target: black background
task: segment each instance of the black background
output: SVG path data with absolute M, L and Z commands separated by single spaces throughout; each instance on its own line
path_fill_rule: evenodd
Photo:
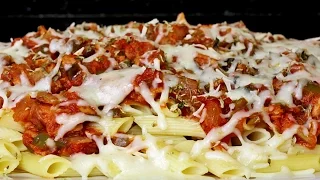
M 318 0 L 289 1 L 271 0 L 218 0 L 220 1 L 213 0 L 209 1 L 201 0 L 164 0 L 160 1 L 152 0 L 77 0 L 56 0 L 52 1 L 46 0 L 9 0 L 2 3 L 0 10 L 0 27 L 1 31 L 0 41 L 8 41 L 12 37 L 20 37 L 30 31 L 36 31 L 38 25 L 46 25 L 44 26 L 63 30 L 73 22 L 80 23 L 84 21 L 89 22 L 95 22 L 102 25 L 119 24 L 123 24 L 133 20 L 141 22 L 146 22 L 156 18 L 160 20 L 174 21 L 178 13 L 184 12 L 189 23 L 194 24 L 211 24 L 225 21 L 230 23 L 241 20 L 245 23 L 250 30 L 263 32 L 280 33 L 289 38 L 295 38 L 299 39 L 310 38 L 320 36 L 320 5 L 318 5 Z

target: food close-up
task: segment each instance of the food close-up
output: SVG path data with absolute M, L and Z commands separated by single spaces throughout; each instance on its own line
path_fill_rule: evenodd
M 320 38 L 296 39 L 272 32 L 258 32 L 250 30 L 243 21 L 205 24 L 190 24 L 184 13 L 180 13 L 174 21 L 160 21 L 156 17 L 143 22 L 133 20 L 125 24 L 103 25 L 92 22 L 72 23 L 65 29 L 60 30 L 39 24 L 38 28 L 0 44 L 0 177 L 16 177 L 36 178 L 73 178 L 88 179 L 98 177 L 104 177 L 112 179 L 151 179 L 156 177 L 164 179 L 207 179 L 242 178 L 247 179 L 283 176 L 313 176 L 320 170 L 320 122 Z

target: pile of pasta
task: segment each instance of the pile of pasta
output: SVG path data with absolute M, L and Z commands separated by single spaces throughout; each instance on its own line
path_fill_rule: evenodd
M 85 178 L 98 176 L 105 176 L 112 179 L 148 179 L 156 177 L 166 179 L 189 179 L 240 178 L 312 176 L 320 170 L 320 148 L 318 144 L 320 111 L 320 38 L 302 40 L 290 39 L 278 34 L 251 32 L 242 22 L 205 25 L 189 25 L 183 14 L 179 14 L 177 21 L 160 23 L 156 18 L 146 23 L 133 22 L 123 25 L 102 26 L 92 23 L 73 24 L 64 31 L 39 26 L 38 32 L 30 32 L 20 38 L 11 39 L 10 43 L 0 43 L 0 174 L 4 177 L 16 177 L 27 174 L 44 178 L 77 177 Z

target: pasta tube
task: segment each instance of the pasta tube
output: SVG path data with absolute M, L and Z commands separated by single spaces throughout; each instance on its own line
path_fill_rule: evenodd
M 316 171 L 320 171 L 320 155 L 318 154 L 298 154 L 296 155 L 290 155 L 285 159 L 278 160 L 274 159 L 271 159 L 270 162 L 270 166 L 266 168 L 256 170 L 258 171 L 256 172 L 262 172 L 266 173 L 273 172 L 279 172 L 283 166 L 289 167 L 288 168 L 292 171 L 296 171 L 309 169 L 313 169 Z
M 70 169 L 66 169 L 68 170 L 63 173 L 64 174 L 59 175 L 59 177 L 78 177 L 81 175 L 78 172 L 71 168 L 68 168 Z M 104 174 L 97 168 L 93 168 L 89 175 L 88 175 L 89 177 L 96 176 L 104 176 Z
M 21 170 L 23 170 L 32 174 L 47 178 L 57 177 L 58 176 L 64 173 L 71 165 L 70 161 L 62 157 L 61 157 L 54 155 L 50 155 L 42 156 L 30 153 L 31 152 L 22 152 L 22 156 L 21 161 L 18 167 Z
M 127 134 L 136 135 L 141 135 L 142 133 L 142 129 L 137 125 L 133 125 L 135 126 L 132 126 L 128 132 L 127 133 Z
M 240 177 L 245 176 L 248 172 L 248 170 L 242 165 L 228 154 L 228 153 L 220 151 L 209 151 L 205 153 L 204 154 L 197 157 L 196 160 L 197 161 L 203 164 L 206 164 L 207 167 L 211 173 L 219 177 Z
M 113 118 L 112 120 L 108 120 L 110 119 L 100 121 L 99 124 L 93 122 L 89 124 L 89 126 L 100 131 L 101 132 L 105 132 L 112 136 L 113 135 L 118 132 L 126 133 L 132 126 L 133 120 L 133 118 L 131 117 L 125 117 L 123 118 Z
M 171 145 L 180 144 L 178 143 L 182 142 L 186 141 L 186 138 L 182 136 L 157 136 L 157 140 L 158 139 L 162 141 L 166 144 Z
M 247 143 L 261 144 L 265 143 L 267 140 L 271 138 L 271 134 L 266 130 L 261 128 L 254 128 L 254 129 L 247 131 L 244 132 L 243 137 L 244 141 L 249 142 Z
M 0 139 L 3 139 L 7 141 L 11 142 L 21 151 L 27 150 L 27 149 L 24 145 L 22 141 L 22 134 L 17 131 L 3 127 L 0 127 Z
M 170 165 L 170 169 L 174 172 L 180 172 L 184 174 L 193 175 L 202 175 L 208 172 L 208 170 L 206 166 L 202 163 L 197 162 L 193 160 L 189 157 L 189 154 L 184 152 L 180 152 L 171 147 L 167 152 L 167 160 L 168 160 Z
M 5 140 L 0 140 L 0 174 L 6 174 L 11 172 L 18 166 L 19 162 L 21 159 L 21 154 L 18 148 L 13 144 L 12 143 Z
M 158 135 L 167 135 L 186 136 L 201 137 L 205 137 L 205 133 L 201 127 L 199 122 L 182 118 L 181 117 L 175 118 L 166 118 L 167 125 L 168 125 L 167 129 L 163 130 L 162 130 L 158 127 L 153 125 L 157 122 L 157 116 L 136 116 L 138 117 L 134 117 L 134 122 L 138 124 L 141 128 L 146 128 L 147 132 L 151 134 Z
M 7 110 L 3 112 L 0 119 L 0 127 L 3 127 L 15 130 L 21 132 L 25 131 L 24 130 L 23 126 L 17 122 L 15 120 L 14 122 L 13 115 L 13 111 L 12 111 Z
M 147 106 L 139 104 L 123 104 L 121 108 L 121 109 L 124 113 L 124 115 L 129 116 L 135 116 L 148 115 L 152 115 L 152 113 L 151 109 Z

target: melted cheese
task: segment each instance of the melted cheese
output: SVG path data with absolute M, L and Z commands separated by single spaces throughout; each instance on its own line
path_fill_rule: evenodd
M 146 140 L 142 141 L 141 139 L 135 140 L 133 144 L 128 148 L 124 148 L 116 146 L 108 138 L 108 142 L 105 146 L 101 138 L 93 136 L 92 137 L 96 142 L 98 146 L 100 153 L 91 155 L 78 154 L 74 155 L 70 158 L 72 163 L 72 168 L 78 172 L 84 178 L 86 178 L 92 169 L 96 167 L 102 171 L 106 175 L 110 175 L 109 173 L 110 163 L 114 163 L 117 168 L 122 172 L 114 178 L 116 179 L 125 175 L 125 174 L 135 172 L 135 171 L 140 172 L 141 169 L 154 171 L 155 170 L 165 173 L 168 168 L 168 164 L 167 160 L 165 156 L 165 151 L 158 148 L 156 144 L 156 139 L 150 135 L 146 135 Z M 148 159 L 138 154 L 132 155 L 142 148 L 147 148 Z M 132 151 L 133 148 L 136 151 Z
M 124 34 L 131 33 L 136 36 L 139 36 L 140 34 L 140 33 L 139 29 L 133 28 L 124 28 L 123 26 L 119 25 L 112 25 L 114 26 L 109 26 L 105 28 L 104 27 L 104 31 L 103 33 L 108 37 L 114 38 L 115 37 L 122 37 L 126 35 Z
M 71 115 L 69 115 L 64 113 L 59 115 L 56 118 L 56 122 L 61 125 L 58 130 L 55 140 L 56 141 L 63 137 L 66 133 L 75 128 L 77 125 L 86 121 L 97 122 L 100 118 L 96 116 L 93 116 L 87 115 L 83 113 L 79 113 Z
M 242 88 L 237 88 L 239 89 L 235 89 L 228 92 L 227 95 L 230 99 L 235 100 L 237 100 L 241 98 L 245 98 L 250 105 L 252 103 L 259 98 L 257 95 L 257 91 L 249 91 L 248 89 Z
M 159 73 L 157 73 L 156 77 L 152 82 L 152 86 L 153 88 L 157 88 L 159 83 L 162 83 L 162 81 L 159 76 Z
M 69 91 L 77 92 L 79 96 L 85 100 L 90 104 L 97 106 L 104 106 L 103 112 L 108 112 L 115 107 L 124 100 L 124 99 L 134 88 L 132 83 L 135 78 L 138 74 L 142 74 L 146 68 L 135 67 L 127 68 L 128 69 L 116 70 L 112 71 L 98 75 L 89 75 L 85 80 L 81 86 L 77 87 L 72 87 Z
M 304 80 L 300 80 L 298 83 L 297 87 L 296 87 L 294 92 L 295 96 L 298 100 L 301 100 L 303 95 L 303 89 L 304 87 L 307 83 L 308 82 Z
M 233 78 L 227 76 L 219 70 L 217 68 L 215 71 L 210 67 L 208 68 L 207 68 L 202 71 L 200 77 L 199 75 L 200 81 L 200 86 L 203 86 L 214 81 L 218 79 L 222 79 L 224 82 L 226 86 L 228 91 L 231 91 L 231 85 L 233 85 Z M 210 92 L 218 95 L 218 89 L 217 92 Z M 211 87 L 211 91 L 212 90 L 213 90 L 213 87 Z
M 54 39 L 50 42 L 49 47 L 49 49 L 51 53 L 59 52 L 61 54 L 70 54 L 72 51 L 73 47 L 71 43 L 66 43 L 64 39 Z
M 254 143 L 249 143 L 243 140 L 243 139 L 239 131 L 235 131 L 236 134 L 241 142 L 242 146 L 231 146 L 226 149 L 228 149 L 228 153 L 233 154 L 237 153 L 237 160 L 246 166 L 250 166 L 254 169 L 264 168 L 268 166 L 269 166 L 268 161 L 268 159 L 283 159 L 287 158 L 287 154 L 280 151 L 278 148 L 281 145 L 287 140 L 292 139 L 293 135 L 297 133 L 298 126 L 292 126 L 292 127 L 286 130 L 281 134 L 275 134 L 272 138 L 268 139 L 267 140 L 263 145 L 259 145 Z
M 84 23 L 80 25 L 73 24 L 65 31 L 60 33 L 52 29 L 47 30 L 54 36 L 50 42 L 42 36 L 37 37 L 35 32 L 25 35 L 39 46 L 45 44 L 49 44 L 48 50 L 52 53 L 60 52 L 60 56 L 56 60 L 52 60 L 50 56 L 40 52 L 36 53 L 34 59 L 43 58 L 57 63 L 52 71 L 32 86 L 24 72 L 19 75 L 21 83 L 12 86 L 7 82 L 0 81 L 0 96 L 3 100 L 2 112 L 4 108 L 11 108 L 28 94 L 35 98 L 38 91 L 50 92 L 52 79 L 59 71 L 63 55 L 71 53 L 80 36 L 90 40 L 96 47 L 96 53 L 82 60 L 84 63 L 96 60 L 99 56 L 105 55 L 111 63 L 110 67 L 104 72 L 98 75 L 90 74 L 85 66 L 79 65 L 86 74 L 83 85 L 71 87 L 69 91 L 77 93 L 83 100 L 75 100 L 59 99 L 63 102 L 57 106 L 65 106 L 75 103 L 79 106 L 91 106 L 95 108 L 99 116 L 91 116 L 83 113 L 71 114 L 60 114 L 56 116 L 56 121 L 60 126 L 55 139 L 47 139 L 46 144 L 51 150 L 56 148 L 54 140 L 58 140 L 79 124 L 87 121 L 96 123 L 102 126 L 104 131 L 102 137 L 96 137 L 87 133 L 88 137 L 96 141 L 99 150 L 99 154 L 86 155 L 78 153 L 70 157 L 72 168 L 78 172 L 83 178 L 87 177 L 93 168 L 98 168 L 104 175 L 119 179 L 127 179 L 138 175 L 142 170 L 149 173 L 145 178 L 153 176 L 169 177 L 173 179 L 188 178 L 178 173 L 173 175 L 169 172 L 170 162 L 166 156 L 169 149 L 158 146 L 156 137 L 149 135 L 144 127 L 141 127 L 144 139 L 137 135 L 128 147 L 119 147 L 112 144 L 109 135 L 108 129 L 116 123 L 112 118 L 114 109 L 134 90 L 140 94 L 158 116 L 157 123 L 160 129 L 165 130 L 167 126 L 166 118 L 161 108 L 169 102 L 169 93 L 180 81 L 175 73 L 198 81 L 201 89 L 210 84 L 209 92 L 200 95 L 206 97 L 213 96 L 220 99 L 222 109 L 225 105 L 222 98 L 226 96 L 233 100 L 244 98 L 248 101 L 248 111 L 243 110 L 233 113 L 234 103 L 229 104 L 230 110 L 228 114 L 220 114 L 220 116 L 227 119 L 227 123 L 220 127 L 213 128 L 203 140 L 197 140 L 191 151 L 192 158 L 211 148 L 213 143 L 217 144 L 225 137 L 232 133 L 236 134 L 241 142 L 241 146 L 230 146 L 226 143 L 221 143 L 228 152 L 224 154 L 219 151 L 211 151 L 205 154 L 207 159 L 218 158 L 229 160 L 236 158 L 239 162 L 253 170 L 268 166 L 268 159 L 284 159 L 287 155 L 280 148 L 285 143 L 287 149 L 290 148 L 298 129 L 302 127 L 304 135 L 311 133 L 315 134 L 317 128 L 309 129 L 318 126 L 317 121 L 309 117 L 308 121 L 302 126 L 294 125 L 287 129 L 281 134 L 277 133 L 276 128 L 265 109 L 265 102 L 269 97 L 272 103 L 282 103 L 290 107 L 295 106 L 293 98 L 302 99 L 304 86 L 310 81 L 320 82 L 319 74 L 320 70 L 320 43 L 314 40 L 301 41 L 290 39 L 286 39 L 282 36 L 269 33 L 253 33 L 239 23 L 231 24 L 223 23 L 205 26 L 191 26 L 184 20 L 178 20 L 189 27 L 185 40 L 191 40 L 197 29 L 202 31 L 207 38 L 229 44 L 228 48 L 209 48 L 202 44 L 184 44 L 179 42 L 175 45 L 159 45 L 160 41 L 173 30 L 170 24 L 158 24 L 159 20 L 155 19 L 143 25 L 141 31 L 132 22 L 125 26 L 118 25 L 105 27 L 97 26 L 97 30 L 83 30 L 88 24 Z M 133 66 L 118 70 L 118 59 L 111 57 L 111 53 L 106 52 L 105 47 L 111 43 L 113 38 L 122 38 L 127 34 L 142 42 L 149 42 L 158 49 L 145 52 L 138 60 L 144 67 Z M 263 139 L 255 141 L 247 139 L 246 133 L 240 134 L 236 127 L 240 120 L 254 113 L 260 113 L 264 122 L 274 131 L 270 133 L 265 130 L 254 130 L 265 135 Z M 23 41 L 19 40 L 12 45 L 8 43 L 0 43 L 0 75 L 7 63 L 3 56 L 10 55 L 16 64 L 25 63 L 24 59 L 30 54 L 30 50 L 23 46 Z M 140 83 L 138 87 L 134 87 L 133 82 L 137 75 L 142 74 L 147 67 L 155 69 L 164 75 L 162 80 L 158 74 L 152 82 L 152 87 L 156 88 L 163 83 L 163 90 L 159 99 L 156 99 L 145 82 Z M 149 62 L 150 54 L 163 50 L 166 58 L 162 59 L 169 68 L 161 69 L 162 62 L 157 58 Z M 215 60 L 217 64 L 207 64 L 199 66 L 194 59 L 200 54 Z M 203 104 L 192 115 L 198 118 L 201 124 L 207 116 L 207 109 Z M 151 25 L 157 26 L 158 33 L 154 41 L 148 40 L 146 36 Z M 284 82 L 276 94 L 273 85 L 273 77 Z M 228 92 L 224 95 L 221 84 L 215 90 L 214 83 L 219 79 L 223 80 Z M 250 84 L 267 87 L 264 91 L 252 90 L 247 90 Z M 303 69 L 293 73 L 289 71 L 294 64 L 304 65 Z M 250 70 L 248 74 L 242 72 L 238 65 L 246 65 Z M 188 153 L 182 153 L 178 158 L 182 161 L 189 158 Z M 84 51 L 83 46 L 72 55 L 81 56 Z M 132 112 L 139 112 L 128 106 L 122 108 Z M 284 167 L 281 173 L 294 174 Z M 303 51 L 308 59 L 299 59 Z M 65 64 L 62 68 L 67 71 L 72 67 Z M 295 116 L 287 116 L 291 121 L 296 122 Z M 112 174 L 112 169 L 121 172 L 119 175 Z M 108 138 L 108 143 L 104 145 L 102 138 Z M 170 107 L 177 111 L 178 105 L 176 104 Z M 312 172 L 307 170 L 301 174 Z M 103 105 L 103 111 L 98 109 Z M 166 143 L 173 143 L 171 139 Z M 280 38 L 285 40 L 276 40 Z
M 245 117 L 246 117 L 250 116 L 253 112 L 251 111 L 247 112 L 239 111 L 241 112 L 236 112 L 226 124 L 222 126 L 217 128 L 213 128 L 207 135 L 203 140 L 198 140 L 194 145 L 192 149 L 191 154 L 192 156 L 196 156 L 200 154 L 201 153 L 203 149 L 208 149 L 210 146 L 212 142 L 216 142 L 220 140 L 229 134 L 233 132 L 239 120 Z
M 207 50 L 204 50 L 196 47 L 192 45 L 175 46 L 167 45 L 161 45 L 159 48 L 163 50 L 166 54 L 167 59 L 171 64 L 173 60 L 173 57 L 177 57 L 177 63 L 173 63 L 173 66 L 176 70 L 181 71 L 185 69 L 191 70 L 195 73 L 197 74 L 201 73 L 201 72 L 198 66 L 195 62 L 194 59 L 197 55 L 199 53 L 203 54 L 215 59 L 220 59 L 220 55 L 214 50 L 212 48 Z
M 271 87 L 272 83 L 272 79 L 267 78 L 265 77 L 253 76 L 245 74 L 236 74 L 239 76 L 235 79 L 236 81 L 235 86 L 237 87 L 235 88 L 241 87 L 248 86 L 246 85 L 253 84 L 260 84 L 264 85 L 268 87 Z
M 155 25 L 160 22 L 159 21 L 159 20 L 155 18 L 150 21 L 146 23 L 149 24 Z
M 155 69 L 159 71 L 161 71 L 160 66 L 160 60 L 157 58 L 154 59 L 153 62 L 149 62 L 149 57 L 154 53 L 158 51 L 159 50 L 150 50 L 152 51 L 148 51 L 144 53 L 141 57 L 140 61 L 143 65 L 144 63 L 144 66 Z
M 46 146 L 49 147 L 50 150 L 55 150 L 56 149 L 56 145 L 53 139 L 52 138 L 48 138 L 46 141 Z
M 148 29 L 146 26 L 143 26 L 143 27 L 140 37 L 145 37 L 146 34 Z
M 45 44 L 49 44 L 48 40 L 44 39 L 39 38 L 41 37 L 35 38 L 31 37 L 30 39 L 38 44 L 36 45 L 37 47 Z
M 57 105 L 60 106 L 67 106 L 74 103 L 75 104 L 77 104 L 79 106 L 88 106 L 89 105 L 86 101 L 82 100 L 70 100 L 68 101 L 62 102 Z
M 215 179 L 212 177 L 193 175 L 187 175 L 180 172 L 172 172 L 169 168 L 169 160 L 167 156 L 169 148 L 162 148 L 157 145 L 158 138 L 143 131 L 144 140 L 142 140 L 141 136 L 136 136 L 131 144 L 126 147 L 115 146 L 109 137 L 107 137 L 108 143 L 104 144 L 102 138 L 88 134 L 88 137 L 92 138 L 96 142 L 99 149 L 99 154 L 95 154 L 87 155 L 80 153 L 73 155 L 69 158 L 72 164 L 72 168 L 82 176 L 82 179 L 86 179 L 93 168 L 97 168 L 105 175 L 111 177 L 114 179 L 130 179 L 138 177 L 139 179 L 143 178 L 150 179 L 162 177 L 161 179 L 200 179 L 206 180 L 207 179 Z M 184 159 L 188 159 L 189 155 L 186 153 L 181 153 L 179 160 L 183 161 Z M 145 148 L 146 150 L 147 158 L 144 154 L 137 152 Z M 121 172 L 115 176 L 114 172 Z M 145 172 L 141 177 L 141 171 Z
M 100 37 L 101 36 L 97 33 L 91 30 L 86 31 L 84 30 L 79 30 L 77 28 L 74 32 L 74 34 L 80 36 L 91 39 L 99 39 Z
M 176 86 L 178 84 L 179 80 L 175 75 L 167 74 L 165 74 L 164 77 L 164 82 L 163 80 L 164 88 L 161 94 L 160 98 L 160 102 L 161 104 L 165 104 L 167 102 L 169 95 L 170 88 Z
M 200 107 L 199 106 L 198 110 L 195 111 L 192 115 L 196 117 L 200 118 L 200 113 L 203 109 L 205 105 L 205 104 L 202 103 Z
M 238 38 L 242 43 L 244 39 L 245 38 L 251 41 L 255 41 L 254 37 L 248 30 L 244 28 L 240 28 L 233 25 L 232 24 L 228 25 L 225 23 L 221 23 L 219 24 L 215 24 L 208 27 L 203 27 L 201 28 L 204 32 L 206 36 L 211 38 L 214 39 L 219 39 L 219 41 L 224 41 L 230 43 L 231 43 L 234 41 L 234 37 L 238 37 Z M 231 32 L 223 36 L 219 33 L 222 32 L 227 31 L 228 28 L 229 30 L 230 28 Z
M 158 116 L 157 124 L 159 127 L 159 128 L 163 130 L 167 128 L 167 124 L 165 118 L 165 116 L 161 109 L 161 107 L 159 103 L 155 101 L 153 96 L 145 82 L 141 82 L 139 86 L 140 87 L 136 89 L 142 96 L 145 100 L 152 108 L 157 114 Z
M 287 83 L 281 86 L 281 88 L 277 94 L 276 99 L 277 97 L 277 101 L 284 103 L 285 103 L 290 106 L 291 105 L 293 104 L 293 100 L 292 98 L 293 92 L 294 92 L 296 88 L 297 82 L 292 81 L 292 82 Z
M 165 35 L 163 31 L 163 26 L 161 23 L 159 26 L 158 34 L 154 42 L 156 44 L 158 44 L 164 35 Z
M 215 90 L 213 86 L 213 81 L 210 81 L 209 84 L 210 85 L 209 92 L 202 95 L 200 96 L 206 96 L 204 97 L 208 96 L 219 97 L 223 94 L 222 93 L 220 90 L 220 85 L 218 85 L 218 86 Z
M 210 148 L 211 143 L 217 142 L 219 141 L 236 130 L 236 126 L 241 119 L 247 117 L 256 112 L 261 112 L 263 107 L 263 105 L 266 99 L 270 96 L 269 91 L 262 91 L 260 94 L 258 99 L 254 102 L 253 109 L 252 109 L 248 111 L 239 111 L 233 114 L 232 116 L 226 124 L 220 127 L 214 128 L 210 130 L 206 137 L 202 140 L 198 140 L 194 145 L 191 152 L 192 156 L 196 156 L 200 154 L 202 150 Z
M 16 64 L 18 64 L 25 63 L 24 59 L 29 53 L 29 49 L 24 46 L 23 45 L 23 41 L 21 40 L 17 40 L 13 45 L 13 46 L 6 48 L 0 50 L 0 53 L 4 53 L 11 56 Z
M 207 115 L 207 108 L 204 108 L 202 111 L 199 122 L 200 123 L 204 122 L 205 119 Z
M 8 98 L 8 105 L 10 108 L 15 107 L 16 103 L 17 103 L 29 93 L 31 94 L 39 91 L 43 91 L 50 92 L 51 86 L 51 82 L 54 75 L 56 75 L 59 69 L 61 62 L 61 58 L 58 58 L 57 62 L 55 66 L 51 72 L 43 78 L 38 81 L 34 86 L 31 86 L 31 85 L 27 77 L 23 72 L 20 76 L 20 78 L 21 84 L 18 84 L 14 86 L 10 86 L 5 89 L 10 90 L 11 94 Z
M 9 83 L 5 82 L 4 83 L 1 79 L 0 81 L 0 96 L 3 100 L 3 102 L 1 110 L 4 108 L 7 108 L 9 103 L 6 93 L 6 92 L 3 90 L 9 86 Z M 1 112 L 0 114 L 1 116 Z
M 54 36 L 57 37 L 62 38 L 66 37 L 64 35 L 59 32 L 58 33 L 55 29 L 49 28 L 48 31 L 49 32 Z M 72 28 L 72 24 L 68 27 L 71 28 Z M 65 32 L 62 33 L 64 33 L 68 31 L 67 29 Z

